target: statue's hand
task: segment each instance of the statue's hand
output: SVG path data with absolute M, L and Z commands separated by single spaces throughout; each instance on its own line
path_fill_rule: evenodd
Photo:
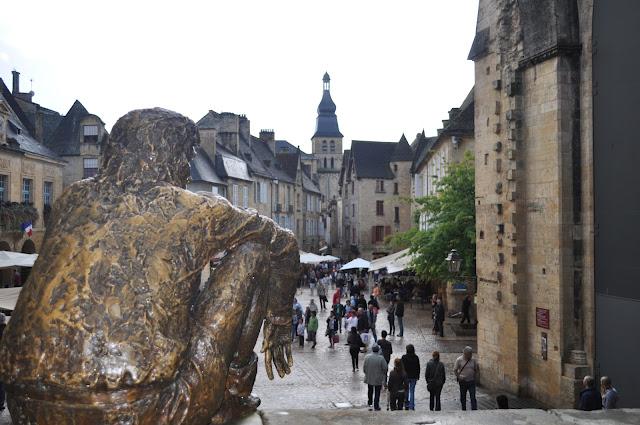
M 274 379 L 272 365 L 274 364 L 278 373 L 281 378 L 290 373 L 293 362 L 291 347 L 291 317 L 269 317 L 265 320 L 264 329 L 264 339 L 261 352 L 265 354 L 265 366 L 268 378 Z

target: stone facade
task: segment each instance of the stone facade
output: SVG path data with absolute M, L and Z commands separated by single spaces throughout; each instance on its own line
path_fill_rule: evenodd
M 537 1 L 480 0 L 477 33 L 469 56 L 475 63 L 475 134 L 476 174 L 478 354 L 482 365 L 482 384 L 528 396 L 555 407 L 569 407 L 574 405 L 582 376 L 593 368 L 593 303 L 586 294 L 592 278 L 584 269 L 592 257 L 592 250 L 583 241 L 591 237 L 592 221 L 588 197 L 582 195 L 591 177 L 583 165 L 587 159 L 579 154 L 590 138 L 590 108 L 580 108 L 581 87 L 591 87 L 589 67 L 591 2 L 553 0 Z
M 417 153 L 411 170 L 412 176 L 412 198 L 435 195 L 438 183 L 447 173 L 448 164 L 458 163 L 463 159 L 467 151 L 474 152 L 474 96 L 472 90 L 459 108 L 454 108 L 449 111 L 449 120 L 443 120 L 443 128 L 438 130 L 438 137 L 427 138 L 422 134 L 418 134 L 413 144 Z M 428 217 L 423 212 L 418 219 L 419 230 L 426 230 L 428 226 Z M 416 204 L 414 202 L 411 207 L 415 208 Z
M 63 191 L 63 170 L 66 164 L 60 157 L 37 141 L 34 137 L 35 129 L 2 80 L 0 81 L 0 209 L 11 209 L 17 204 L 30 204 L 37 210 L 38 216 L 33 223 L 33 233 L 30 237 L 20 229 L 20 223 L 11 223 L 0 222 L 0 250 L 34 253 L 39 250 L 45 230 L 46 212 Z M 7 286 L 12 284 L 12 274 L 4 270 L 0 275 L 0 286 Z
M 260 214 L 271 218 L 280 225 L 292 231 L 296 236 L 301 250 L 317 251 L 324 242 L 324 222 L 322 210 L 322 195 L 316 183 L 311 179 L 310 170 L 311 163 L 304 164 L 305 154 L 296 149 L 278 154 L 276 146 L 278 142 L 283 142 L 288 146 L 293 147 L 284 141 L 276 141 L 274 130 L 261 130 L 258 138 L 250 135 L 250 122 L 246 116 L 227 112 L 219 113 L 210 110 L 198 123 L 201 144 L 191 165 L 191 181 L 188 185 L 189 190 L 211 192 L 225 197 L 235 206 L 254 210 Z
M 411 193 L 411 179 L 410 175 L 413 153 L 404 137 L 399 143 L 353 141 L 351 150 L 346 153 L 341 178 L 340 192 L 342 201 L 343 247 L 342 257 L 346 259 L 358 257 L 373 259 L 391 254 L 385 244 L 385 238 L 399 232 L 404 232 L 412 226 L 410 197 Z M 401 145 L 405 147 L 404 155 L 395 155 Z

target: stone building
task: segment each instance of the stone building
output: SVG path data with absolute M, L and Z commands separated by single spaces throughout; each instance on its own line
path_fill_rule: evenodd
M 312 180 L 309 174 L 308 167 L 302 164 L 302 155 L 298 152 L 294 153 L 281 153 L 276 155 L 279 162 L 287 174 L 296 181 L 295 194 L 291 204 L 287 206 L 287 210 L 293 210 L 295 217 L 295 224 L 293 229 L 300 243 L 300 249 L 307 251 L 318 251 L 320 247 L 320 243 L 324 238 L 324 223 L 322 219 L 322 195 L 317 185 Z
M 327 240 L 330 249 L 338 249 L 340 222 L 339 218 L 341 209 L 339 191 L 339 181 L 342 164 L 343 149 L 342 144 L 343 136 L 339 129 L 335 104 L 331 97 L 330 88 L 330 75 L 326 72 L 323 77 L 323 94 L 317 109 L 316 128 L 312 139 L 312 154 L 314 159 L 312 173 L 323 195 L 327 218 Z
M 57 155 L 38 141 L 34 136 L 36 130 L 2 79 L 0 79 L 0 250 L 34 253 L 40 249 L 48 213 L 53 203 L 63 190 L 63 170 L 66 163 Z M 21 222 L 33 221 L 33 233 L 30 238 L 21 228 Z M 6 273 L 0 273 L 1 285 L 11 284 L 11 276 Z
M 352 140 L 351 149 L 344 153 L 343 169 L 340 175 L 340 194 L 342 199 L 343 247 L 342 258 L 353 258 L 358 256 L 368 259 L 372 259 L 390 254 L 385 247 L 385 238 L 395 233 L 408 230 L 412 226 L 411 213 L 411 204 L 407 201 L 411 195 L 411 182 L 410 169 L 413 161 L 414 153 L 404 135 L 398 143 Z
M 277 153 L 277 146 L 292 147 L 287 141 L 275 141 L 275 134 L 273 130 L 261 130 L 258 138 L 250 135 L 250 121 L 244 116 L 226 112 L 220 113 L 210 111 L 197 122 L 201 143 L 191 164 L 191 181 L 188 186 L 189 190 L 211 192 L 225 197 L 237 207 L 254 209 L 259 213 L 271 218 L 279 224 L 295 233 L 301 249 L 317 251 L 324 242 L 323 232 L 324 222 L 321 194 L 317 186 L 310 176 L 311 163 L 308 156 L 297 149 L 292 152 Z
M 34 92 L 20 92 L 20 73 L 13 70 L 13 95 L 34 130 L 34 137 L 66 162 L 64 170 L 64 188 L 76 181 L 94 176 L 99 170 L 101 147 L 108 136 L 104 123 L 99 116 L 89 113 L 80 101 L 76 100 L 65 116 L 57 112 L 41 106 L 33 101 Z
M 89 113 L 77 99 L 67 113 L 60 121 L 52 135 L 45 139 L 45 145 L 65 160 L 67 164 L 64 169 L 64 186 L 66 187 L 74 182 L 91 177 L 97 174 L 101 160 L 101 148 L 108 136 L 104 123 L 97 115 Z
M 640 348 L 640 342 L 633 338 L 640 313 L 634 245 L 640 221 L 640 197 L 636 195 L 638 146 L 637 140 L 637 55 L 629 54 L 640 48 L 640 31 L 635 21 L 640 13 L 640 4 L 590 0 L 480 0 L 476 35 L 468 57 L 475 62 L 475 134 L 476 168 L 478 354 L 483 366 L 482 384 L 538 399 L 551 407 L 573 407 L 585 374 L 609 375 L 624 396 L 623 406 L 640 406 L 640 390 L 635 378 L 640 374 L 640 367 L 627 356 Z
M 449 111 L 449 118 L 443 121 L 443 128 L 439 129 L 436 137 L 426 138 L 423 133 L 418 135 L 414 143 L 416 153 L 411 171 L 412 175 L 412 197 L 417 198 L 435 194 L 438 182 L 447 174 L 448 165 L 459 162 L 464 158 L 465 152 L 474 150 L 474 98 L 472 89 L 459 108 L 454 108 Z M 418 225 L 421 230 L 426 230 L 428 226 L 428 218 L 424 213 L 420 215 Z

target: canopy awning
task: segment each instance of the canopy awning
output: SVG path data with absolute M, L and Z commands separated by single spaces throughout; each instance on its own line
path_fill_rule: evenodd
M 386 268 L 388 273 L 394 273 L 402 271 L 409 267 L 414 255 L 409 253 L 409 248 L 372 261 L 369 271 L 374 271 Z
M 33 267 L 35 261 L 37 260 L 38 254 L 27 254 L 9 251 L 0 251 L 0 268 L 6 268 L 18 266 L 21 267 Z
M 353 260 L 342 266 L 340 270 L 360 269 L 369 268 L 370 264 L 370 262 L 361 258 L 357 258 Z
M 340 260 L 339 258 L 331 255 L 323 255 L 319 257 L 323 259 L 321 260 L 324 262 L 336 262 Z
M 305 264 L 319 264 L 323 262 L 332 262 L 339 261 L 339 258 L 329 255 L 319 255 L 312 253 L 308 253 L 300 250 L 300 263 Z
M 13 288 L 0 288 L 0 309 L 8 310 L 13 311 L 15 307 L 18 297 L 22 288 L 20 287 L 15 287 Z

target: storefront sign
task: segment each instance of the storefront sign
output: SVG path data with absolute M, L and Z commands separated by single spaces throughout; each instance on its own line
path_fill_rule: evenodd
M 466 293 L 468 289 L 468 287 L 467 283 L 463 282 L 454 282 L 452 286 L 452 291 L 455 292 L 464 292 Z
M 536 308 L 536 326 L 541 328 L 548 329 L 549 329 L 550 321 L 550 314 L 548 309 L 538 308 Z

